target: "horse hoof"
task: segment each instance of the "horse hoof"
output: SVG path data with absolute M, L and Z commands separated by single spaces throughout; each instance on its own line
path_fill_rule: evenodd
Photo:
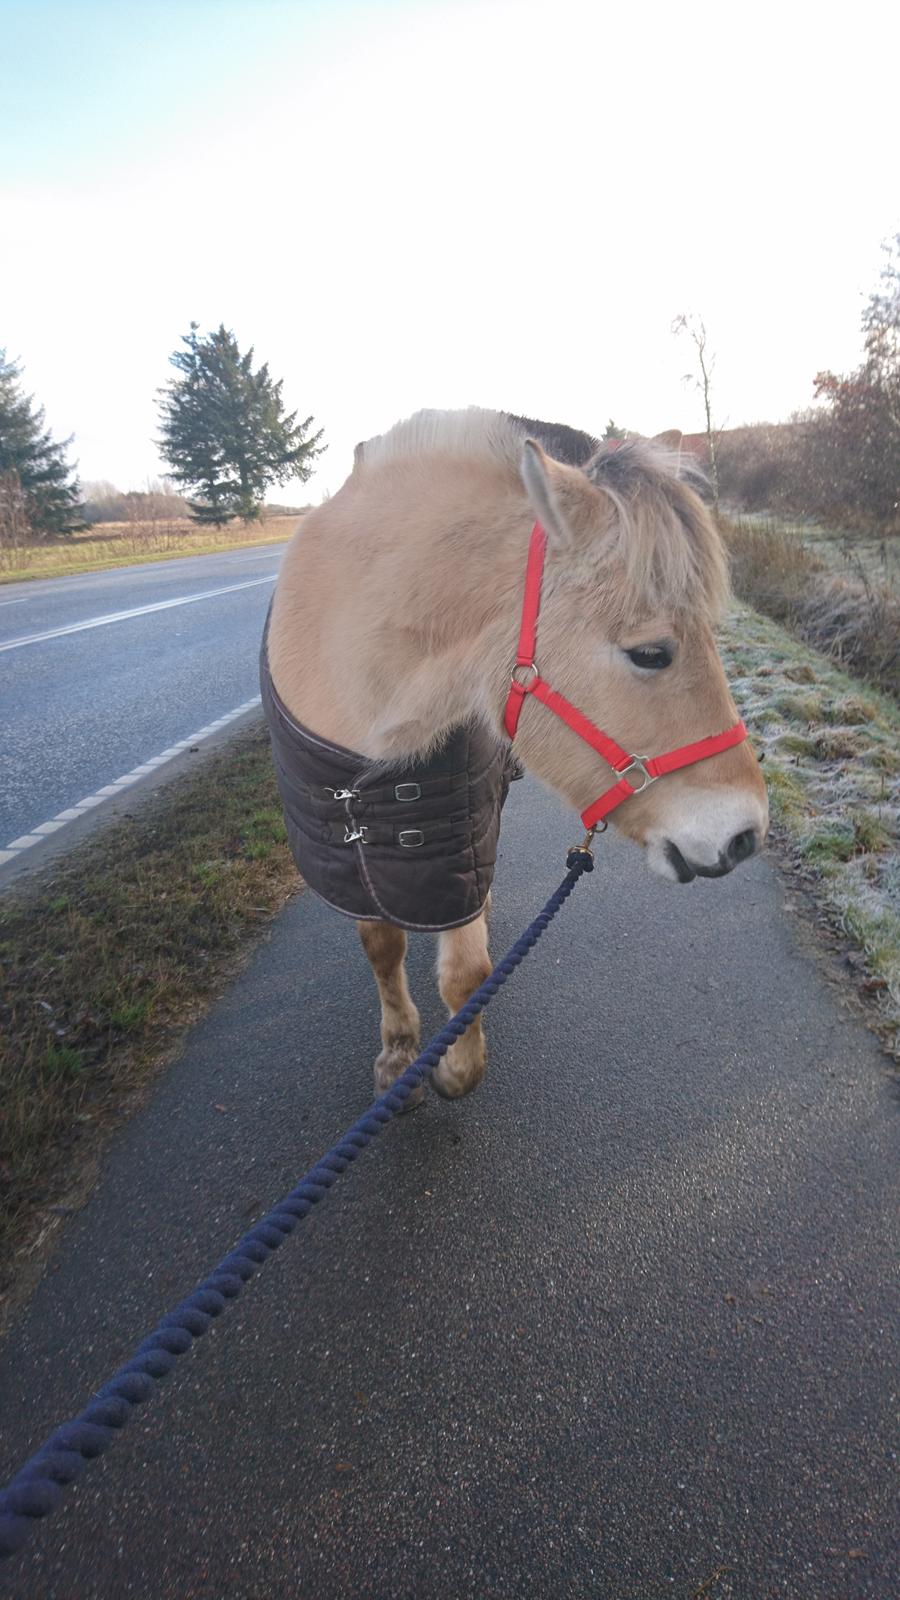
M 455 1099 L 463 1097 L 477 1088 L 484 1076 L 486 1068 L 486 1057 L 475 1061 L 470 1061 L 459 1067 L 453 1062 L 452 1057 L 443 1060 L 431 1075 L 430 1082 L 435 1091 L 444 1099 Z
M 385 1046 L 377 1057 L 374 1068 L 374 1082 L 376 1097 L 384 1094 L 411 1064 L 415 1060 L 418 1053 L 418 1042 L 412 1039 L 404 1039 Z M 401 1108 L 401 1115 L 414 1109 L 422 1103 L 425 1093 L 424 1086 L 420 1084 L 414 1087 Z

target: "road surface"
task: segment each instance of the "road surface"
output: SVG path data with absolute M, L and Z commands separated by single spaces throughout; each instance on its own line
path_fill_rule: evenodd
M 53 819 L 258 695 L 257 658 L 264 617 L 285 545 L 281 544 L 73 577 L 0 587 L 0 854 Z
M 612 839 L 551 930 L 488 1012 L 492 1062 L 481 1090 L 457 1105 L 435 1099 L 388 1130 L 288 1242 L 36 1535 L 28 1550 L 0 1570 L 0 1594 L 36 1600 L 669 1600 L 892 1600 L 897 1594 L 897 1087 L 873 1037 L 847 1012 L 785 915 L 782 884 L 769 861 L 757 859 L 728 879 L 677 888 L 649 879 L 636 852 Z M 237 982 L 193 1032 L 148 1106 L 115 1138 L 97 1192 L 69 1229 L 31 1303 L 0 1348 L 1 1477 L 84 1402 L 149 1329 L 294 1182 L 367 1103 L 377 1028 L 374 986 L 350 925 L 305 894 L 290 905 Z M 511 793 L 496 884 L 493 948 L 506 948 L 558 881 L 574 822 L 528 780 Z M 439 1022 L 429 942 L 415 943 L 411 976 L 428 1025 Z

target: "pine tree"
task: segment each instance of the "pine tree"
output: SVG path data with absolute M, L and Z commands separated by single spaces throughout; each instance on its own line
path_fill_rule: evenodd
M 611 417 L 602 436 L 603 442 L 619 441 L 623 441 L 627 439 L 627 434 L 626 429 L 619 427 Z
M 313 418 L 297 423 L 297 413 L 284 414 L 281 380 L 273 381 L 266 363 L 253 371 L 253 346 L 242 356 L 234 335 L 222 325 L 204 338 L 199 336 L 197 323 L 192 323 L 189 334 L 183 337 L 184 348 L 169 358 L 178 373 L 160 393 L 161 449 L 173 478 L 197 499 L 191 502 L 192 513 L 199 522 L 221 524 L 236 516 L 249 520 L 258 517 L 268 487 L 297 478 L 303 483 L 311 476 L 314 461 L 322 452 L 322 430 L 308 437 Z
M 42 408 L 35 408 L 33 399 L 21 390 L 21 369 L 0 350 L 0 478 L 11 481 L 8 475 L 15 474 L 20 489 L 29 532 L 32 537 L 49 538 L 65 535 L 84 525 L 79 498 L 79 484 L 64 456 L 72 440 L 56 442 L 44 425 L 45 415 Z

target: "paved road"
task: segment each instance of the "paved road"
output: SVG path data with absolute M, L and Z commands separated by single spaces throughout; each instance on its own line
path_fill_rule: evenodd
M 257 656 L 263 621 L 284 544 L 0 588 L 0 849 L 258 694 Z M 86 628 L 79 625 L 112 617 L 121 619 Z
M 773 867 L 757 860 L 728 880 L 678 889 L 653 882 L 628 847 L 615 842 L 489 1016 L 493 1063 L 481 1091 L 457 1106 L 436 1099 L 386 1132 L 174 1376 L 0 1579 L 0 1593 L 22 1600 L 347 1600 L 890 1600 L 897 1595 L 896 1432 L 897 1091 L 872 1036 L 840 1010 L 833 990 L 792 934 Z M 150 1104 L 115 1141 L 99 1187 L 0 1355 L 1 1473 L 96 1387 L 156 1320 L 303 1171 L 366 1103 L 375 1031 L 374 995 L 350 925 L 303 896 L 286 911 L 241 978 L 194 1032 Z M 558 879 L 572 823 L 528 782 L 512 791 L 497 885 L 494 947 L 508 944 Z M 439 1020 L 425 941 L 411 963 L 428 1022 Z

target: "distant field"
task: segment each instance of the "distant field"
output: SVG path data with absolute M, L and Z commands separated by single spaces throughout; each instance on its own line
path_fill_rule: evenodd
M 54 543 L 27 547 L 17 551 L 0 551 L 0 584 L 43 578 L 55 578 L 110 568 L 214 553 L 230 549 L 283 542 L 291 536 L 300 518 L 294 514 L 272 516 L 258 523 L 232 524 L 220 530 L 199 527 L 187 520 L 151 520 L 135 523 L 106 523 L 88 531 Z

